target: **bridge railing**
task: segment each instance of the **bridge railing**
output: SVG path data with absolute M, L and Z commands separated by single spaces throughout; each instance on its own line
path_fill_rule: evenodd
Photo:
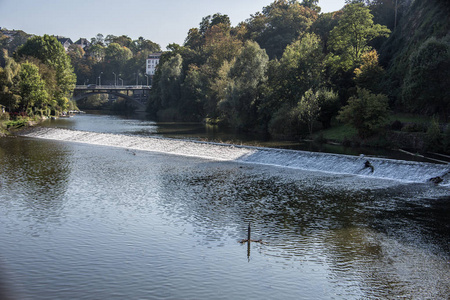
M 105 90 L 115 90 L 113 89 L 120 90 L 126 90 L 141 89 L 139 90 L 146 89 L 151 89 L 151 86 L 143 85 L 96 85 L 93 84 L 89 85 L 76 85 L 75 88 L 77 90 L 91 90 L 95 89 L 100 90 L 98 89 Z

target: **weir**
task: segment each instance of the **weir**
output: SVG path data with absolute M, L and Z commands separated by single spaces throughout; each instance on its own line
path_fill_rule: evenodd
M 22 136 L 29 137 L 106 146 L 118 147 L 133 150 L 158 152 L 177 155 L 197 157 L 221 161 L 232 161 L 246 163 L 268 165 L 312 171 L 362 176 L 408 182 L 423 183 L 428 182 L 432 178 L 438 177 L 442 179 L 441 185 L 450 186 L 450 166 L 446 164 L 438 164 L 387 159 L 361 156 L 354 156 L 335 154 L 290 150 L 243 146 L 162 138 L 122 135 L 90 132 L 53 128 L 35 128 L 29 131 L 21 132 Z M 371 167 L 366 166 L 368 161 Z

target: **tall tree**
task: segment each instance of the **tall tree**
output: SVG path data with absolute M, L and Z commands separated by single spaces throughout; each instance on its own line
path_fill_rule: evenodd
M 55 37 L 44 35 L 43 37 L 37 36 L 28 39 L 27 42 L 18 49 L 17 53 L 19 57 L 28 57 L 26 56 L 34 57 L 41 61 L 41 62 L 54 69 L 56 73 L 56 81 L 57 85 L 51 96 L 51 97 L 55 99 L 60 109 L 66 109 L 68 100 L 71 96 L 75 87 L 76 77 L 73 71 L 69 56 L 67 55 L 63 46 Z
M 355 81 L 358 87 L 367 89 L 375 93 L 380 93 L 382 90 L 382 84 L 384 77 L 385 73 L 383 68 L 379 65 L 378 58 L 378 54 L 376 50 L 372 50 L 363 54 L 361 58 L 362 62 L 361 66 L 355 69 Z
M 300 119 L 307 123 L 309 132 L 311 134 L 313 133 L 314 123 L 319 116 L 321 108 L 319 101 L 318 92 L 314 93 L 312 89 L 308 89 L 302 97 L 298 104 L 300 115 L 299 113 Z
M 286 46 L 290 44 L 294 41 L 310 27 L 317 17 L 317 11 L 305 6 L 294 0 L 276 0 L 271 4 L 263 8 L 262 13 L 257 13 L 250 18 L 247 25 L 249 38 L 254 40 L 260 44 L 261 48 L 265 49 L 271 59 L 276 57 L 280 59 Z
M 16 63 L 13 58 L 9 57 L 7 51 L 3 49 L 3 59 L 6 61 L 4 70 L 0 68 L 0 103 L 8 108 L 8 111 L 13 112 L 18 108 L 21 99 L 18 92 L 19 73 L 21 68 L 20 64 Z
M 275 82 L 270 82 L 276 92 L 274 96 L 285 102 L 295 105 L 308 89 L 317 89 L 321 81 L 321 76 L 323 69 L 323 62 L 324 56 L 320 39 L 317 35 L 307 33 L 300 39 L 291 44 L 286 48 L 280 61 L 279 74 Z
M 415 51 L 411 54 L 409 68 L 404 80 L 402 91 L 403 101 L 406 106 L 412 111 L 426 113 L 431 115 L 436 113 L 440 115 L 442 120 L 447 121 L 450 110 L 450 93 L 449 89 L 450 83 L 450 34 L 446 38 L 438 39 L 432 37 L 427 40 Z
M 229 70 L 228 77 L 229 79 L 225 88 L 225 98 L 219 103 L 219 107 L 229 123 L 238 128 L 247 128 L 255 126 L 257 115 L 257 109 L 261 96 L 261 87 L 267 81 L 266 72 L 269 59 L 265 51 L 259 47 L 258 43 L 248 40 L 236 58 Z
M 180 88 L 182 77 L 182 56 L 178 54 L 164 63 L 161 68 L 161 78 L 159 81 L 159 85 L 161 93 L 161 104 L 162 108 L 176 108 L 177 105 L 180 99 Z
M 336 27 L 331 31 L 329 41 L 329 48 L 333 53 L 330 58 L 334 65 L 345 70 L 352 69 L 361 62 L 361 58 L 364 53 L 372 49 L 369 42 L 378 37 L 382 36 L 386 37 L 390 34 L 390 30 L 385 26 L 378 24 L 374 24 L 372 15 L 369 8 L 360 3 L 347 4 L 343 10 L 343 14 Z
M 22 112 L 32 113 L 32 109 L 40 109 L 47 105 L 48 101 L 48 95 L 46 90 L 44 81 L 40 78 L 39 69 L 34 64 L 30 63 L 24 63 L 21 67 L 19 74 L 20 79 L 19 86 L 19 95 L 21 96 L 21 100 L 20 104 Z

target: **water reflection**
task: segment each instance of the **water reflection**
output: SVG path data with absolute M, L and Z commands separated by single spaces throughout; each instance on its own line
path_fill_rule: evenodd
M 70 152 L 65 149 L 64 146 L 49 141 L 41 142 L 26 139 L 24 140 L 16 138 L 5 138 L 0 140 L 0 173 L 8 176 L 2 176 L 2 182 L 0 184 L 2 188 L 3 201 L 13 201 L 13 199 L 5 198 L 8 195 L 23 200 L 22 204 L 30 214 L 31 217 L 39 219 L 42 221 L 53 218 L 57 220 L 64 204 L 64 198 L 69 184 L 68 180 L 70 175 Z
M 285 170 L 274 171 L 268 168 L 251 166 L 229 166 L 219 163 L 210 163 L 196 166 L 195 170 L 185 169 L 164 178 L 161 204 L 174 218 L 183 218 L 195 226 L 195 232 L 202 237 L 205 244 L 218 243 L 228 235 L 238 241 L 247 234 L 245 225 L 251 222 L 253 233 L 268 243 L 263 245 L 247 244 L 247 256 L 250 262 L 251 248 L 255 247 L 264 255 L 289 266 L 295 261 L 301 265 L 317 264 L 327 269 L 333 282 L 346 286 L 350 291 L 361 290 L 365 297 L 382 298 L 398 295 L 415 295 L 417 288 L 428 289 L 435 281 L 447 276 L 450 266 L 445 264 L 449 257 L 448 233 L 442 234 L 450 226 L 444 216 L 448 216 L 449 206 L 448 199 L 425 199 L 428 194 L 426 186 L 418 186 L 388 184 L 374 187 L 360 179 L 321 175 L 305 172 L 292 172 L 286 176 Z M 448 287 L 440 285 L 430 293 L 443 298 L 449 291 Z M 187 201 L 193 192 L 195 200 Z M 428 269 L 427 264 L 433 265 L 436 269 Z
M 355 299 L 370 298 L 445 298 L 449 291 L 448 219 L 449 206 L 448 189 L 424 185 L 400 185 L 394 182 L 349 176 L 341 176 L 274 167 L 211 161 L 116 148 L 17 138 L 0 140 L 0 182 L 2 190 L 0 197 L 0 250 L 17 273 L 13 278 L 26 286 L 25 295 L 34 299 L 97 298 L 101 299 L 146 298 L 190 299 L 223 297 L 236 299 L 243 298 L 250 294 L 256 298 L 308 299 L 325 298 Z M 253 243 L 242 245 L 237 242 L 247 236 L 249 221 L 252 225 L 252 238 L 264 240 L 265 244 Z

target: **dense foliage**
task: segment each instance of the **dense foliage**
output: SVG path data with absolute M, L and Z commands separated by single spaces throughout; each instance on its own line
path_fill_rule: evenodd
M 53 54 L 62 52 L 60 46 L 50 45 L 50 37 L 33 38 L 18 50 L 14 61 L 5 55 L 0 72 L 2 82 L 1 103 L 12 109 L 29 110 L 26 100 L 32 91 L 35 98 L 52 100 L 32 100 L 42 108 L 61 109 L 74 81 L 71 75 L 71 64 L 77 76 L 77 84 L 142 84 L 151 79 L 152 87 L 147 110 L 159 118 L 220 123 L 248 131 L 262 131 L 275 136 L 302 137 L 344 122 L 355 128 L 361 139 L 385 132 L 389 111 L 406 112 L 438 117 L 437 122 L 442 131 L 440 137 L 450 130 L 444 128 L 450 114 L 450 33 L 450 5 L 448 1 L 376 0 L 348 0 L 341 10 L 331 13 L 321 13 L 317 0 L 276 0 L 233 28 L 228 16 L 218 13 L 204 17 L 198 27 L 189 30 L 183 45 L 170 44 L 162 55 L 156 74 L 153 78 L 145 77 L 145 60 L 151 52 L 160 52 L 160 46 L 141 37 L 135 41 L 127 36 L 97 35 L 88 47 L 71 46 L 68 51 L 69 63 L 66 55 Z M 17 83 L 24 71 L 36 80 L 25 93 L 25 86 Z M 14 49 L 25 35 L 21 34 L 7 44 L 0 34 L 1 47 Z M 414 125 L 397 122 L 394 130 L 408 132 Z M 44 83 L 44 90 L 31 65 L 22 70 L 23 64 L 35 64 Z
M 317 1 L 277 0 L 234 28 L 226 15 L 217 14 L 203 18 L 198 28 L 193 28 L 189 31 L 184 45 L 171 45 L 170 51 L 163 54 L 160 68 L 155 76 L 149 111 L 161 117 L 224 123 L 234 127 L 252 131 L 265 131 L 274 136 L 303 136 L 331 126 L 335 120 L 348 123 L 357 129 L 361 138 L 382 133 L 387 123 L 389 112 L 415 112 L 431 115 L 439 113 L 441 121 L 446 121 L 450 113 L 449 84 L 449 51 L 450 43 L 448 15 L 449 6 L 445 1 L 373 0 L 349 0 L 342 10 L 332 13 L 321 14 Z M 438 20 L 430 20 L 434 14 L 443 16 Z M 420 27 L 411 34 L 411 25 Z M 414 40 L 414 48 L 411 42 L 411 35 Z
M 136 41 L 125 35 L 120 36 L 108 35 L 105 37 L 101 34 L 97 34 L 97 36 L 91 39 L 90 45 L 84 48 L 74 44 L 69 47 L 68 53 L 77 75 L 77 84 L 81 85 L 86 84 L 107 84 L 111 85 L 118 84 L 146 84 L 147 79 L 145 76 L 145 63 L 148 55 L 161 50 L 159 45 L 140 36 Z
M 75 84 L 75 75 L 69 57 L 66 55 L 64 47 L 58 42 L 56 38 L 45 35 L 43 37 L 37 36 L 31 37 L 22 45 L 18 47 L 15 53 L 15 59 L 9 56 L 5 48 L 3 52 L 4 68 L 0 68 L 0 104 L 6 107 L 10 114 L 25 116 L 33 116 L 38 115 L 42 116 L 57 115 L 62 112 L 74 108 L 74 103 L 70 100 Z

